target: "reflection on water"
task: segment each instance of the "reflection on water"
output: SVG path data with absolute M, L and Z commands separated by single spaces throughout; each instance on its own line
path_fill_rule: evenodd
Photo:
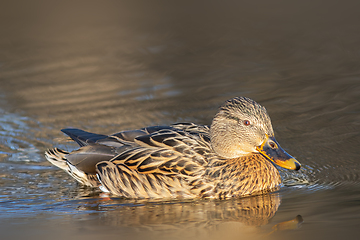
M 359 1 L 284 1 L 280 0 L 248 2 L 241 1 L 171 2 L 161 1 L 149 2 L 118 1 L 102 3 L 89 1 L 85 4 L 60 2 L 56 3 L 31 1 L 9 2 L 0 8 L 2 36 L 0 40 L 0 208 L 0 228 L 3 238 L 34 238 L 89 239 L 93 238 L 154 239 L 237 239 L 241 238 L 300 239 L 351 239 L 358 234 L 360 166 L 358 160 L 360 140 L 360 108 Z M 59 130 L 66 127 L 74 127 L 105 134 L 152 125 L 188 121 L 203 124 L 209 124 L 219 105 L 225 100 L 235 96 L 250 97 L 266 107 L 270 115 L 277 138 L 284 149 L 303 163 L 303 168 L 298 172 L 280 170 L 284 185 L 278 193 L 256 197 L 226 201 L 154 202 L 142 202 L 120 199 L 101 199 L 98 192 L 80 187 L 69 176 L 49 164 L 42 153 L 54 145 L 71 151 L 77 146 L 65 141 Z
M 275 214 L 280 204 L 280 198 L 279 194 L 267 194 L 267 195 L 251 197 L 242 199 L 223 201 L 210 201 L 172 202 L 149 202 L 119 201 L 119 204 L 113 201 L 108 205 L 101 205 L 101 209 L 106 210 L 106 221 L 102 224 L 119 225 L 126 226 L 126 225 L 146 227 L 147 226 L 154 226 L 155 228 L 160 225 L 162 229 L 166 225 L 173 227 L 175 223 L 181 229 L 200 226 L 205 227 L 213 227 L 218 224 L 224 222 L 237 222 L 252 226 L 259 226 L 267 224 Z M 134 205 L 134 207 L 120 207 L 126 205 Z
M 275 225 L 270 233 L 268 229 L 259 229 L 255 228 L 268 224 L 274 216 L 280 204 L 280 195 L 276 193 L 261 196 L 257 196 L 240 199 L 235 199 L 223 201 L 199 200 L 184 202 L 179 201 L 165 202 L 132 201 L 115 200 L 102 204 L 97 205 L 91 204 L 90 209 L 95 209 L 103 211 L 102 221 L 98 223 L 101 226 L 117 226 L 139 228 L 168 234 L 172 234 L 175 236 L 186 236 L 197 231 L 206 231 L 215 232 L 230 223 L 233 225 L 230 229 L 239 231 L 240 230 L 247 235 L 253 237 L 263 237 L 273 233 L 274 231 L 293 230 L 298 228 L 302 221 L 301 216 L 289 221 Z

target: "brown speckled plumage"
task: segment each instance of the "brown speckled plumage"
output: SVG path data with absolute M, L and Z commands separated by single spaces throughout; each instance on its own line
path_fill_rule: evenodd
M 79 144 L 81 148 L 70 153 L 55 148 L 46 152 L 46 157 L 50 162 L 66 171 L 82 184 L 93 187 L 100 187 L 104 190 L 118 196 L 129 198 L 215 198 L 222 199 L 252 195 L 273 191 L 279 188 L 281 180 L 278 170 L 269 159 L 259 148 L 273 133 L 270 120 L 264 108 L 249 98 L 238 97 L 227 101 L 220 109 L 213 121 L 211 127 L 187 123 L 181 123 L 168 126 L 155 126 L 136 130 L 120 132 L 109 136 L 89 133 L 78 129 L 64 129 L 63 131 Z

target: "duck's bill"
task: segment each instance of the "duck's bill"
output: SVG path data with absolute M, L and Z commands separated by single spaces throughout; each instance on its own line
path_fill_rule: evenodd
M 294 158 L 282 149 L 274 137 L 268 137 L 261 145 L 256 148 L 261 154 L 273 162 L 277 165 L 284 168 L 294 170 L 299 170 L 301 166 L 301 164 Z

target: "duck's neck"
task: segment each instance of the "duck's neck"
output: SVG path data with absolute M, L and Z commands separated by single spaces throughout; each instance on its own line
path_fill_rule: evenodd
M 253 154 L 248 156 L 230 159 L 216 160 L 211 161 L 210 165 L 206 174 L 209 179 L 213 179 L 214 183 L 216 184 L 215 189 L 217 189 L 219 198 L 227 198 L 244 196 L 274 191 L 278 189 L 281 183 L 281 178 L 279 172 L 274 165 L 261 155 L 259 154 Z

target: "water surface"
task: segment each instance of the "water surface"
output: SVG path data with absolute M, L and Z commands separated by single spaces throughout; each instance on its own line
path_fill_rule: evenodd
M 0 180 L 0 228 L 3 239 L 25 238 L 32 239 L 92 239 L 105 237 L 111 239 L 290 239 L 356 239 L 360 215 L 360 164 L 358 160 L 360 137 L 360 39 L 359 24 L 360 8 L 357 1 L 252 1 L 193 2 L 141 1 L 66 3 L 39 2 L 3 3 L 0 12 Z M 209 125 L 218 107 L 224 101 L 235 96 L 250 97 L 266 107 L 271 117 L 277 139 L 284 149 L 304 164 L 300 172 L 280 170 L 285 184 L 279 192 L 261 196 L 223 201 L 209 200 L 177 201 L 132 200 L 116 198 L 102 198 L 99 192 L 77 185 L 69 176 L 46 161 L 43 152 L 54 145 L 70 151 L 76 148 L 59 130 L 70 126 L 104 134 L 151 125 L 188 121 Z

